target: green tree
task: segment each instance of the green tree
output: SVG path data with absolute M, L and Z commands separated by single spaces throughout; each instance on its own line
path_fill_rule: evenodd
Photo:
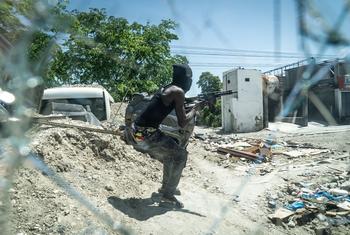
M 152 25 L 148 23 L 144 25 L 135 22 L 130 24 L 126 19 L 107 16 L 104 9 L 90 9 L 90 12 L 83 12 L 73 11 L 71 13 L 75 18 L 70 36 L 63 44 L 64 50 L 59 51 L 55 58 L 51 68 L 51 73 L 52 79 L 64 83 L 72 84 L 79 83 L 90 84 L 94 82 L 104 86 L 118 101 L 128 93 L 129 95 L 135 92 L 154 92 L 160 85 L 164 85 L 170 82 L 171 78 L 171 65 L 174 63 L 187 63 L 187 58 L 179 56 L 172 56 L 170 53 L 170 42 L 179 38 L 172 32 L 176 26 L 175 22 L 168 20 L 164 20 L 158 25 Z
M 222 87 L 222 84 L 218 76 L 215 76 L 209 72 L 203 72 L 200 76 L 198 81 L 197 82 L 198 87 L 200 87 L 202 93 L 207 93 L 211 92 L 220 91 Z
M 202 110 L 198 119 L 199 124 L 213 127 L 217 127 L 221 126 L 221 100 L 219 99 L 210 107 L 212 108 L 206 107 Z M 220 91 L 222 87 L 222 84 L 218 76 L 215 76 L 209 72 L 203 72 L 200 76 L 199 81 L 198 79 L 197 85 L 201 88 L 201 92 L 204 93 L 208 93 L 213 92 Z

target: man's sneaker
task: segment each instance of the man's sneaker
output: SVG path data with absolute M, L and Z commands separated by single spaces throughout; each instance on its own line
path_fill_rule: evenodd
M 168 202 L 172 204 L 176 207 L 179 208 L 183 208 L 184 206 L 184 204 L 180 201 L 173 195 L 170 195 L 164 194 L 162 198 L 163 203 L 164 202 Z
M 177 187 L 174 193 L 174 195 L 181 195 L 181 192 Z M 163 188 L 159 188 L 158 191 L 159 193 L 164 194 L 165 192 Z
M 151 200 L 154 202 L 160 202 L 162 198 L 163 195 L 161 193 L 153 192 L 151 196 Z

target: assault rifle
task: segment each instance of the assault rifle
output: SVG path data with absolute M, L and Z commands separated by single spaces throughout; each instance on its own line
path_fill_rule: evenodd
M 227 90 L 229 91 L 221 91 L 205 93 L 199 94 L 198 96 L 185 98 L 185 109 L 187 110 L 194 107 L 195 106 L 201 105 L 204 103 L 208 105 L 211 110 L 214 106 L 216 99 L 222 96 L 226 95 L 230 95 L 238 92 L 234 92 L 231 90 Z

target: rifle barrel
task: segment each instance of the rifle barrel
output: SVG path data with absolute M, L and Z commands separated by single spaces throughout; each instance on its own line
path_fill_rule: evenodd
M 236 91 L 229 90 L 227 91 L 220 91 L 205 93 L 200 94 L 196 96 L 192 97 L 185 98 L 185 100 L 190 101 L 196 100 L 199 99 L 204 99 L 210 97 L 219 97 L 224 95 L 228 95 L 233 94 L 238 92 Z

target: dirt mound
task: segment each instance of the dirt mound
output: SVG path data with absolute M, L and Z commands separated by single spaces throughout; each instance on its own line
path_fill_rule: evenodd
M 107 204 L 107 198 L 111 196 L 126 197 L 130 196 L 134 197 L 149 193 L 157 188 L 161 177 L 162 164 L 144 154 L 139 153 L 125 143 L 119 136 L 82 131 L 74 128 L 56 128 L 43 125 L 38 132 L 32 133 L 32 148 L 43 160 L 46 164 L 67 181 L 67 185 L 73 186 L 80 194 L 98 207 L 102 204 Z M 46 176 L 38 171 L 31 168 L 20 168 L 11 193 L 11 202 L 13 209 L 11 220 L 13 227 L 13 234 L 21 232 L 37 234 L 73 234 L 83 231 L 93 225 L 99 224 L 94 216 L 83 207 L 75 200 L 71 199 L 66 193 Z M 70 124 L 86 125 L 87 124 L 77 121 L 69 121 Z

